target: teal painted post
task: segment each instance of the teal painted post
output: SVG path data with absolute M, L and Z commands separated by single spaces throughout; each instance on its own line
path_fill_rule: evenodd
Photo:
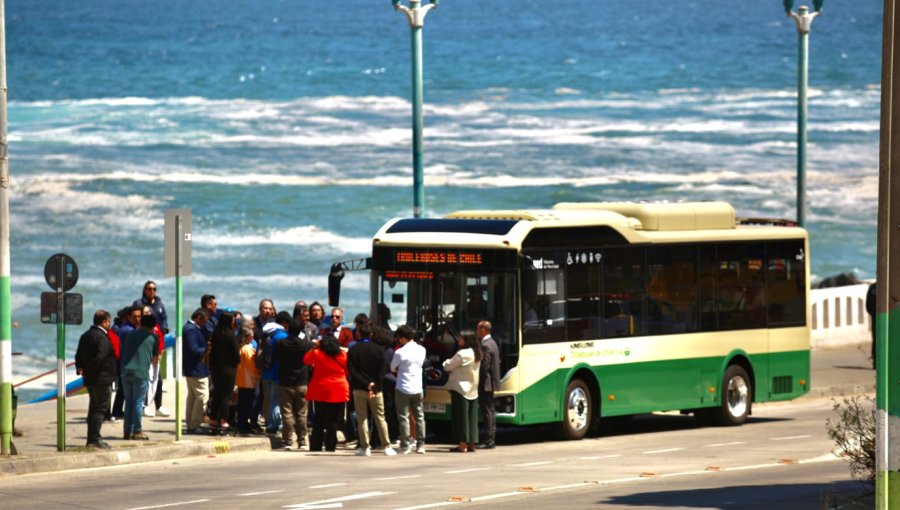
M 7 152 L 7 97 L 4 0 L 0 0 L 0 455 L 11 455 L 13 429 L 12 412 L 12 359 L 11 294 L 9 206 L 9 189 L 10 179 Z
M 424 215 L 424 177 L 423 146 L 423 82 L 422 31 L 426 14 L 437 5 L 437 0 L 433 0 L 426 6 L 421 6 L 421 0 L 409 0 L 409 7 L 401 5 L 399 0 L 392 0 L 394 9 L 404 13 L 411 29 L 412 85 L 411 97 L 412 101 L 413 147 L 413 171 L 414 217 L 420 217 Z
M 57 338 L 57 450 L 61 452 L 65 451 L 66 445 L 66 387 L 65 334 L 64 311 L 64 294 L 61 287 L 58 289 Z M 57 279 L 61 286 L 64 280 L 61 274 Z
M 424 215 L 424 177 L 423 154 L 423 101 L 422 40 L 422 25 L 411 27 L 412 63 L 412 102 L 413 112 L 412 117 L 413 133 L 413 142 L 412 153 L 413 159 L 414 217 L 418 218 Z M 419 2 L 411 2 L 411 5 L 415 5 Z
M 797 223 L 802 227 L 806 227 L 806 185 L 805 181 L 806 167 L 808 92 L 808 31 L 798 31 L 799 44 L 798 67 L 798 114 L 797 137 L 797 189 L 796 193 Z

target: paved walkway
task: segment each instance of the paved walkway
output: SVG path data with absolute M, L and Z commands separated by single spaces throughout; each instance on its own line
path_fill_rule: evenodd
M 0 476 L 92 467 L 98 467 L 170 459 L 196 455 L 216 455 L 239 451 L 269 449 L 280 444 L 280 440 L 266 437 L 234 437 L 183 435 L 180 441 L 175 440 L 175 417 L 143 418 L 143 429 L 151 441 L 122 441 L 122 423 L 105 422 L 102 431 L 105 440 L 112 446 L 111 450 L 101 451 L 85 448 L 86 430 L 85 418 L 89 401 L 86 395 L 67 398 L 66 452 L 57 451 L 56 401 L 19 405 L 15 428 L 22 430 L 23 436 L 12 438 L 18 454 L 0 458 Z M 875 376 L 868 358 L 869 344 L 858 345 L 815 349 L 812 353 L 812 390 L 807 398 L 812 398 L 875 393 Z M 175 411 L 175 381 L 165 381 L 164 406 Z

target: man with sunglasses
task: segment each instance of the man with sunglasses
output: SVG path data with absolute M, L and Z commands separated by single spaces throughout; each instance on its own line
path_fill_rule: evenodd
M 341 347 L 345 349 L 349 347 L 350 343 L 354 341 L 354 334 L 349 328 L 343 327 L 343 321 L 344 313 L 341 308 L 336 307 L 331 310 L 331 326 L 321 329 L 321 336 L 329 335 L 333 335 L 338 341 Z

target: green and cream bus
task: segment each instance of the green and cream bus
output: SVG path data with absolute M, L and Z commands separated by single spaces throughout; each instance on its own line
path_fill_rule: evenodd
M 703 423 L 738 426 L 747 419 L 753 402 L 789 400 L 807 393 L 810 387 L 809 266 L 807 231 L 786 222 L 736 219 L 732 206 L 722 202 L 694 203 L 561 203 L 548 210 L 465 210 L 434 219 L 394 219 L 375 234 L 371 261 L 372 311 L 376 319 L 393 327 L 406 322 L 420 331 L 433 367 L 425 397 L 428 419 L 450 419 L 450 396 L 442 387 L 447 377 L 439 371 L 440 362 L 455 353 L 455 335 L 473 330 L 478 320 L 489 319 L 501 353 L 501 389 L 494 394 L 498 423 L 514 425 L 557 423 L 564 437 L 579 439 L 601 418 L 674 410 L 693 414 Z

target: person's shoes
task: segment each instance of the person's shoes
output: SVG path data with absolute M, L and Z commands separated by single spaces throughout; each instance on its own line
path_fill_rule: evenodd
M 367 456 L 365 457 L 371 456 L 371 449 L 367 447 L 368 448 L 361 448 L 357 449 L 357 451 L 356 455 L 359 456 Z
M 130 433 L 125 433 L 123 436 L 123 440 L 131 440 L 132 438 L 132 434 Z
M 400 447 L 399 452 L 400 453 L 404 455 L 407 455 L 415 452 L 415 448 L 413 445 L 409 445 L 406 447 Z
M 495 443 L 492 441 L 487 441 L 489 442 L 484 442 L 478 445 L 477 448 L 480 449 L 491 449 L 495 448 Z
M 461 443 L 456 447 L 452 447 L 450 451 L 453 452 L 459 452 L 463 453 L 467 452 L 467 444 L 465 443 Z
M 283 446 L 283 450 L 286 451 L 290 451 L 293 449 L 292 446 L 293 445 L 287 444 Z
M 424 445 L 420 445 L 416 447 L 415 452 L 417 454 L 424 454 L 426 453 L 426 449 Z
M 149 408 L 148 407 L 144 407 L 142 413 L 144 417 L 155 417 L 156 413 Z
M 102 449 L 106 450 L 111 449 L 110 445 L 109 445 L 101 439 L 92 442 L 88 442 L 86 445 L 87 447 L 95 449 Z
M 131 434 L 131 439 L 134 440 L 143 440 L 141 441 L 149 440 L 148 436 L 142 432 L 136 432 Z
M 476 447 L 474 443 L 468 443 L 467 448 L 469 453 L 470 452 L 474 452 L 476 451 Z
M 117 417 L 113 416 L 110 416 L 105 419 L 106 422 L 111 422 L 113 423 L 118 422 L 119 419 Z
M 160 406 L 156 411 L 155 415 L 158 416 L 167 417 L 171 416 L 171 412 L 166 408 L 164 406 Z
M 388 456 L 396 456 L 397 454 L 396 450 L 389 446 L 383 450 L 385 455 Z
M 200 434 L 198 428 L 189 428 L 185 430 L 185 433 L 189 435 L 196 435 Z

